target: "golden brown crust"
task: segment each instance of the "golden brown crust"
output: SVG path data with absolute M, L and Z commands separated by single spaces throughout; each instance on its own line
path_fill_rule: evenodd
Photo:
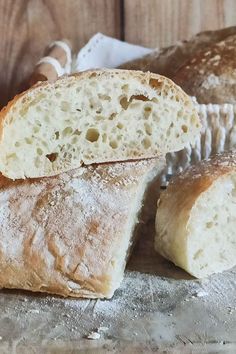
M 57 87 L 58 83 L 65 81 L 68 81 L 68 78 L 72 78 L 71 79 L 79 77 L 88 77 L 104 75 L 107 72 L 108 79 L 112 72 L 115 74 L 123 75 L 128 78 L 129 77 L 135 77 L 139 79 L 144 84 L 149 84 L 151 79 L 155 79 L 160 82 L 160 86 L 163 83 L 167 83 L 170 88 L 174 88 L 178 93 L 183 100 L 187 100 L 187 97 L 182 90 L 178 87 L 169 79 L 165 77 L 155 73 L 147 72 L 145 74 L 141 71 L 124 70 L 118 69 L 111 70 L 107 70 L 92 70 L 76 73 L 69 75 L 62 76 L 54 82 L 50 83 L 47 81 L 38 82 L 27 90 L 17 95 L 1 110 L 0 115 L 0 123 L 2 128 L 4 119 L 7 114 L 19 99 L 25 97 L 26 101 L 28 96 L 35 95 L 43 88 L 50 88 Z
M 0 221 L 1 225 L 0 234 L 0 287 L 17 288 L 33 291 L 48 292 L 64 296 L 87 297 L 110 297 L 121 281 L 122 271 L 125 265 L 126 254 L 136 220 L 136 215 L 141 206 L 141 202 L 148 175 L 156 165 L 163 166 L 163 164 L 154 159 L 145 161 L 107 164 L 78 169 L 55 177 L 12 182 L 2 176 L 0 180 Z
M 236 103 L 236 63 L 235 59 L 236 55 L 236 35 L 232 35 L 225 40 L 212 45 L 208 46 L 199 52 L 194 54 L 177 72 L 174 77 L 173 80 L 185 90 L 189 95 L 196 96 L 198 103 Z
M 201 193 L 208 189 L 211 184 L 219 177 L 225 175 L 229 173 L 236 168 L 236 153 L 232 152 L 227 152 L 222 154 L 217 155 L 207 160 L 202 161 L 197 164 L 190 167 L 183 172 L 173 177 L 170 182 L 167 189 L 162 193 L 160 199 L 159 204 L 165 204 L 171 206 L 173 212 L 179 210 L 180 206 L 184 205 L 185 208 L 190 210 L 196 199 Z M 169 200 L 173 201 L 170 204 Z
M 173 79 L 174 75 L 180 68 L 183 64 L 191 58 L 196 55 L 196 53 L 220 41 L 224 40 L 228 37 L 236 34 L 236 26 L 231 27 L 213 31 L 205 31 L 197 34 L 187 41 L 183 41 L 179 42 L 172 46 L 163 48 L 159 50 L 155 50 L 154 53 L 149 54 L 139 59 L 123 64 L 120 68 L 134 70 L 139 70 L 155 72 Z

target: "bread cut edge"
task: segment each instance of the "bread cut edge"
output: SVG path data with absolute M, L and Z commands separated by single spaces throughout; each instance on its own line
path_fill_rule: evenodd
M 14 179 L 29 177 L 39 177 L 53 175 L 88 164 L 139 159 L 164 156 L 167 152 L 181 150 L 187 143 L 194 143 L 195 139 L 200 132 L 200 120 L 190 99 L 181 89 L 170 80 L 157 74 L 120 70 L 89 71 L 61 78 L 54 83 L 44 82 L 36 85 L 27 91 L 15 97 L 0 113 L 0 171 L 9 178 Z M 87 100 L 88 92 L 92 94 L 91 99 Z M 100 113 L 102 103 L 105 114 Z M 85 110 L 81 109 L 80 104 L 85 105 Z M 65 92 L 70 96 L 68 102 Z M 91 113 L 85 115 L 86 110 Z M 73 91 L 73 95 L 68 94 Z
M 236 155 L 233 153 L 226 153 L 191 167 L 181 174 L 173 178 L 166 191 L 162 193 L 157 207 L 156 222 L 155 250 L 163 256 L 185 270 L 189 273 L 198 278 L 203 278 L 212 274 L 229 269 L 236 265 L 235 228 L 227 228 L 223 216 L 230 221 L 232 226 L 236 217 L 235 208 L 231 208 L 231 212 L 226 208 L 230 208 L 230 201 L 235 199 L 234 191 L 236 187 Z M 228 196 L 233 196 L 230 200 Z

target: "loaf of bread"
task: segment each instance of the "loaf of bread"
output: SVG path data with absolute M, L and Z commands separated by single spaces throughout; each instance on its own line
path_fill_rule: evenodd
M 188 143 L 193 142 L 200 131 L 200 122 L 190 98 L 178 87 L 168 79 L 155 74 L 132 71 L 118 70 L 106 70 L 102 71 L 90 71 L 62 78 L 54 83 L 42 83 L 16 97 L 0 114 L 0 170 L 2 174 L 12 179 L 55 175 L 83 165 L 106 162 L 139 159 L 163 156 L 168 152 L 182 149 Z
M 94 298 L 111 297 L 121 282 L 127 258 L 143 201 L 145 191 L 152 180 L 163 167 L 165 161 L 154 159 L 140 161 L 83 167 L 54 177 L 16 181 L 10 181 L 4 177 L 0 177 L 0 288 L 15 288 L 39 292 L 45 292 L 67 296 Z
M 198 33 L 188 40 L 179 41 L 171 46 L 162 48 L 158 48 L 152 52 L 152 53 L 140 58 L 126 63 L 120 66 L 120 68 L 131 70 L 136 70 L 149 71 L 163 75 L 168 77 L 172 80 L 176 72 L 184 65 L 182 64 L 196 56 L 198 52 L 228 38 L 229 36 L 236 35 L 236 25 L 231 27 L 225 28 L 218 30 L 210 31 L 206 31 Z
M 162 255 L 197 278 L 205 277 L 211 274 L 224 271 L 231 268 L 236 265 L 236 153 L 224 153 L 213 158 L 202 162 L 189 168 L 184 172 L 173 178 L 166 190 L 161 195 L 158 206 L 156 218 L 156 228 L 155 249 Z
M 236 103 L 236 36 L 236 34 L 229 37 L 225 40 L 219 42 L 213 45 L 206 46 L 203 50 L 193 55 L 176 73 L 173 80 L 185 90 L 188 94 L 196 97 L 199 103 L 215 103 L 219 104 L 224 103 Z

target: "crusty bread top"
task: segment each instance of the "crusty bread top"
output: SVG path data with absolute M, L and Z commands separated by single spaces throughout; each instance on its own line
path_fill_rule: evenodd
M 207 160 L 204 160 L 195 165 L 193 165 L 172 178 L 166 190 L 161 193 L 161 197 L 159 201 L 159 205 L 163 203 L 170 206 L 169 200 L 171 200 L 171 210 L 169 210 L 170 215 L 172 212 L 176 213 L 176 211 L 180 205 L 184 205 L 184 208 L 190 211 L 197 197 L 211 186 L 217 178 L 228 174 L 232 172 L 236 171 L 236 152 L 225 152 L 225 153 L 216 155 Z
M 200 52 L 196 53 L 178 70 L 173 78 L 174 82 L 181 86 L 189 95 L 196 96 L 198 103 L 236 103 L 236 35 L 232 35 L 226 39 L 215 44 L 207 46 L 202 50 Z
M 170 80 L 156 74 L 122 70 L 101 70 L 85 72 L 60 79 L 54 83 L 42 83 L 37 85 L 15 98 L 0 114 L 0 128 L 1 132 L 0 147 L 0 170 L 6 176 L 13 179 L 29 177 L 37 177 L 54 175 L 86 164 L 147 158 L 164 155 L 168 152 L 180 150 L 188 143 L 193 143 L 200 130 L 200 122 L 194 107 L 189 97 L 177 86 Z
M 218 30 L 208 31 L 204 31 L 197 34 L 188 40 L 179 41 L 173 45 L 168 47 L 157 49 L 153 52 L 143 57 L 126 63 L 121 65 L 121 68 L 125 69 L 134 70 L 151 71 L 168 77 L 172 79 L 177 71 L 182 67 L 185 62 L 194 57 L 202 50 L 228 38 L 229 37 L 236 34 L 236 25 L 231 27 L 225 28 Z
M 48 178 L 20 180 L 13 182 L 0 175 L 0 286 L 8 288 L 19 288 L 32 291 L 41 291 L 59 294 L 64 296 L 93 297 L 110 297 L 119 285 L 122 278 L 127 254 L 132 237 L 134 227 L 138 219 L 138 213 L 142 205 L 143 196 L 147 184 L 163 166 L 163 162 L 156 159 L 110 164 L 103 164 L 84 167 L 56 176 Z

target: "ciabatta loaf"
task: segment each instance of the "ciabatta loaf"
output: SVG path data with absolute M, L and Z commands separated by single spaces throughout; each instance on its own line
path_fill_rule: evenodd
M 86 72 L 60 79 L 54 83 L 42 83 L 25 92 L 17 97 L 1 112 L 0 119 L 1 136 L 0 141 L 0 170 L 2 174 L 12 179 L 47 176 L 53 175 L 87 164 L 148 158 L 165 155 L 167 152 L 180 150 L 188 143 L 193 143 L 200 130 L 200 121 L 189 97 L 170 80 L 157 74 L 120 70 L 106 70 Z
M 225 103 L 229 103 L 236 104 L 236 98 L 236 34 L 235 34 L 213 45 L 209 45 L 200 51 L 194 54 L 174 75 L 173 80 L 185 90 L 188 94 L 196 97 L 199 103 L 214 103 L 218 104 Z
M 53 177 L 12 182 L 2 176 L 0 180 L 0 288 L 15 288 L 33 291 L 47 292 L 64 296 L 95 298 L 111 297 L 121 282 L 129 251 L 142 204 L 146 187 L 163 167 L 164 160 L 148 159 L 150 160 L 84 167 Z
M 224 271 L 236 265 L 236 153 L 225 153 L 191 167 L 181 174 L 173 178 L 166 190 L 161 195 L 157 211 L 156 220 L 156 232 L 155 247 L 158 252 L 171 261 L 196 277 L 201 278 L 211 274 Z

